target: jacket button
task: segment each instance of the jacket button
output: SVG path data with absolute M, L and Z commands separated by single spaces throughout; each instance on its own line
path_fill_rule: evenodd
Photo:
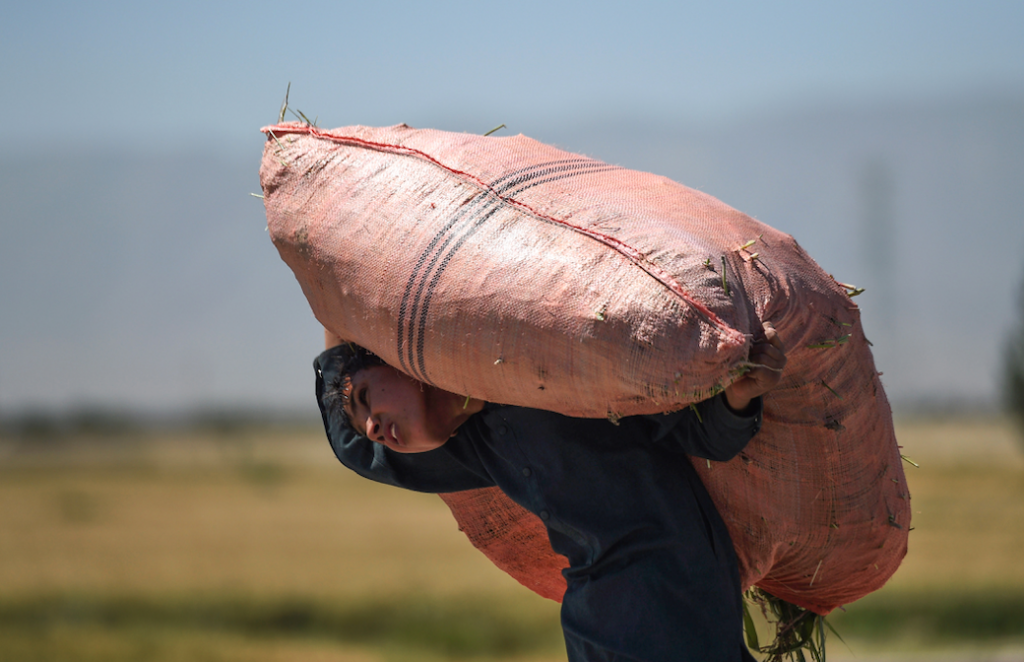
M 522 470 L 522 475 L 526 477 L 529 477 L 532 473 L 531 469 L 528 467 L 524 467 Z
M 540 518 L 544 521 L 548 521 L 550 517 L 549 513 L 545 510 L 542 510 L 539 514 Z
M 508 433 L 508 429 L 506 426 L 502 425 L 500 426 L 499 426 L 497 431 L 500 435 L 504 435 Z

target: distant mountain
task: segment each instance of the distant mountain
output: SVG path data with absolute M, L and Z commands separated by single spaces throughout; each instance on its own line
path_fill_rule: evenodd
M 57 409 L 83 405 L 163 411 L 225 406 L 314 411 L 310 363 L 322 339 L 296 283 L 266 236 L 257 176 L 261 146 L 257 139 L 250 149 L 233 153 L 184 147 L 177 153 L 111 152 L 100 147 L 0 159 L 0 413 L 34 408 Z M 794 236 L 823 267 L 841 280 L 868 287 L 858 300 L 889 395 L 905 406 L 933 402 L 985 405 L 996 401 L 1001 346 L 1012 321 L 1014 296 L 1024 272 L 1024 96 L 843 109 L 820 108 L 717 126 L 695 127 L 632 120 L 596 119 L 550 126 L 533 137 L 627 167 L 656 172 L 702 190 Z

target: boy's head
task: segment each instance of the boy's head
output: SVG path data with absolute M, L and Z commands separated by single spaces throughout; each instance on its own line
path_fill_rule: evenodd
M 320 365 L 324 381 L 322 400 L 325 416 L 330 416 L 337 425 L 401 453 L 422 452 L 439 448 L 478 407 L 466 407 L 467 402 L 454 394 L 417 381 L 384 363 L 379 357 L 354 344 L 343 344 L 325 353 Z
M 348 429 L 353 429 L 349 407 L 349 394 L 351 390 L 351 381 L 353 376 L 366 368 L 387 365 L 380 357 L 353 343 L 343 343 L 325 352 L 326 360 L 320 367 L 324 376 L 324 392 L 322 398 L 323 404 L 341 425 Z

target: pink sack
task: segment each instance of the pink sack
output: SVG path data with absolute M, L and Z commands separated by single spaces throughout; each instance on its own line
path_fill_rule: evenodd
M 910 502 L 887 403 L 853 301 L 791 238 L 705 195 L 659 176 L 627 170 L 555 149 L 524 137 L 490 138 L 405 127 L 322 129 L 293 123 L 269 127 L 261 172 L 270 235 L 298 280 L 317 318 L 334 333 L 366 347 L 414 378 L 466 396 L 580 416 L 609 417 L 674 410 L 718 392 L 741 373 L 752 336 L 771 320 L 787 345 L 789 362 L 781 384 L 765 398 L 765 423 L 761 432 L 741 455 L 729 463 L 694 462 L 733 536 L 744 586 L 758 585 L 776 596 L 823 614 L 884 585 L 906 552 Z M 499 493 L 445 495 L 464 531 L 498 565 L 541 594 L 558 599 L 565 585 L 558 572 L 565 562 L 551 551 L 541 522 Z

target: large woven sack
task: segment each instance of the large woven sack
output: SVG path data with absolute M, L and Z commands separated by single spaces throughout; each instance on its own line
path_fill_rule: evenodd
M 270 127 L 261 170 L 270 235 L 295 275 L 317 318 L 334 333 L 366 347 L 411 376 L 450 391 L 491 401 L 547 409 L 570 415 L 612 418 L 677 409 L 717 392 L 742 372 L 747 349 L 762 320 L 773 322 L 787 346 L 789 362 L 781 383 L 766 397 L 764 429 L 740 456 L 728 463 L 694 463 L 732 534 L 744 587 L 755 584 L 781 598 L 823 614 L 882 586 L 906 553 L 909 498 L 889 410 L 854 304 L 843 287 L 822 271 L 791 238 L 708 196 L 656 175 L 627 170 L 559 150 L 524 137 L 490 138 L 405 127 L 322 129 L 291 123 Z M 565 585 L 559 571 L 566 563 L 551 550 L 542 523 L 494 489 L 444 496 L 465 533 L 493 562 L 539 593 L 559 600 Z

